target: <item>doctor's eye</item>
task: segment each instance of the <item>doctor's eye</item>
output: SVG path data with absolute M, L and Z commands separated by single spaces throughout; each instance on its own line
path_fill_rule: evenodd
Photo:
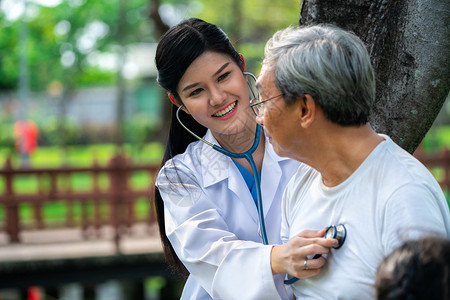
M 197 95 L 202 91 L 204 90 L 201 88 L 199 88 L 195 90 L 190 93 L 189 96 L 193 96 Z
M 218 77 L 218 81 L 221 81 L 225 79 L 229 76 L 230 72 L 227 72 Z

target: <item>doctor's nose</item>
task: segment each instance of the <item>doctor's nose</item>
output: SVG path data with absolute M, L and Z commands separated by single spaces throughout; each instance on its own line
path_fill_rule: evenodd
M 227 98 L 227 94 L 223 89 L 219 87 L 214 87 L 216 88 L 211 89 L 210 93 L 210 97 L 209 101 L 211 106 L 217 106 L 222 104 L 225 103 L 225 102 Z

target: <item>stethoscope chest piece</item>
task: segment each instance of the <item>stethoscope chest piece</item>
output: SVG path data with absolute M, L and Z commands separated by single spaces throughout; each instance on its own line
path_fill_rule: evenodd
M 331 239 L 337 239 L 339 244 L 335 247 L 332 248 L 337 249 L 341 247 L 345 241 L 347 232 L 345 226 L 342 224 L 340 224 L 336 226 L 333 225 L 329 226 L 325 233 L 324 238 Z
M 332 248 L 337 249 L 341 247 L 345 241 L 347 232 L 345 226 L 342 224 L 336 225 L 338 226 L 333 225 L 329 226 L 325 232 L 324 238 L 329 239 L 337 239 L 338 241 L 338 246 Z M 298 278 L 289 276 L 289 279 L 283 281 L 286 285 L 290 285 L 294 283 L 299 280 Z M 318 259 L 321 255 L 322 254 L 318 254 L 314 255 L 313 259 Z

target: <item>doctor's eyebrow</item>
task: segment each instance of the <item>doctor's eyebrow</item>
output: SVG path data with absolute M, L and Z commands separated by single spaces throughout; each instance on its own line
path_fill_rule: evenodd
M 185 87 L 182 91 L 183 92 L 192 88 L 197 87 L 195 86 L 199 85 L 199 83 L 195 83 L 191 84 Z
M 219 73 L 220 73 L 231 63 L 229 62 L 226 63 L 216 71 L 213 75 L 213 77 L 219 75 Z
M 219 68 L 212 76 L 213 77 L 214 77 L 221 73 L 230 63 L 231 62 L 228 62 L 226 63 Z M 185 87 L 182 91 L 183 92 L 189 89 L 196 87 L 196 86 L 200 84 L 199 83 L 195 83 L 191 84 Z

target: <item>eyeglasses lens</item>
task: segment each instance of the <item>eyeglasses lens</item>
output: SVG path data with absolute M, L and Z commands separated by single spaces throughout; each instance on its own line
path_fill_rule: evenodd
M 257 99 L 253 99 L 250 101 L 251 107 L 253 111 L 256 114 L 254 115 L 259 115 L 260 112 L 262 107 L 262 104 L 259 98 Z

